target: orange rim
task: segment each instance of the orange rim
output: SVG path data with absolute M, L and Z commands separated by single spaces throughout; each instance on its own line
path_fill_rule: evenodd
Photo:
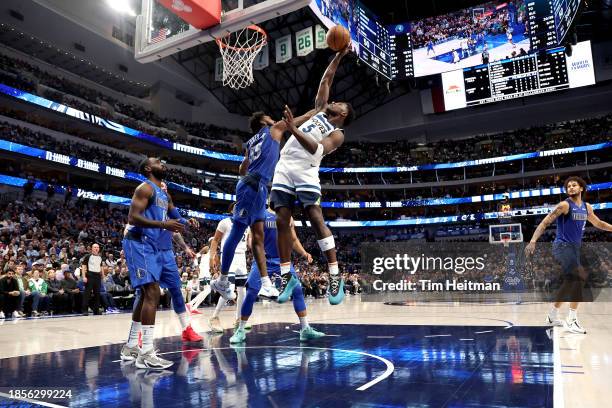
M 250 25 L 245 28 L 251 30 L 258 32 L 264 36 L 264 38 L 262 42 L 254 46 L 245 48 L 237 47 L 232 46 L 223 42 L 223 40 L 229 37 L 229 36 L 234 33 L 230 33 L 222 37 L 215 39 L 220 48 L 226 48 L 235 51 L 248 51 L 258 49 L 262 47 L 267 44 L 267 33 L 260 27 L 256 25 Z

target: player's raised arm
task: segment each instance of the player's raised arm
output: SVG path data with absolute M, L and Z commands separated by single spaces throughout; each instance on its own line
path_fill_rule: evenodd
M 137 187 L 132 198 L 128 215 L 128 223 L 135 226 L 150 228 L 160 228 L 169 230 L 175 232 L 183 230 L 183 225 L 179 222 L 175 220 L 159 221 L 148 219 L 143 214 L 147 206 L 149 201 L 153 195 L 153 189 L 148 183 L 143 183 Z
M 535 244 L 544 232 L 548 226 L 554 222 L 559 216 L 564 215 L 568 213 L 570 207 L 568 201 L 562 201 L 556 206 L 554 210 L 545 217 L 540 223 L 534 232 L 529 244 L 525 247 L 525 253 L 528 255 L 532 255 L 535 249 Z
M 249 152 L 248 147 L 245 153 L 245 156 L 239 167 L 239 175 L 244 176 L 247 174 L 248 167 L 250 162 L 249 161 Z
M 591 205 L 587 203 L 586 205 L 587 207 L 587 219 L 594 227 L 605 231 L 612 232 L 612 225 L 608 223 L 603 221 L 596 216 L 593 210 Z
M 317 112 L 325 109 L 329 99 L 330 89 L 336 72 L 343 57 L 347 55 L 351 50 L 351 43 L 343 50 L 336 53 L 336 54 L 328 66 L 320 82 L 319 88 L 315 100 L 315 109 Z

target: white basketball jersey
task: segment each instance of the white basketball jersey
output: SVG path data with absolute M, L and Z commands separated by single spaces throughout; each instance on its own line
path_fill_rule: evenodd
M 211 277 L 210 270 L 210 251 L 209 253 L 202 255 L 200 259 L 199 268 L 199 278 L 209 278 Z
M 225 243 L 230 234 L 232 226 L 232 222 L 230 218 L 225 218 L 219 222 L 217 230 L 223 233 L 223 236 L 219 250 L 220 253 L 222 253 Z M 243 236 L 238 244 L 236 248 L 235 255 L 244 255 L 247 250 L 247 236 L 249 232 L 249 228 L 247 228 Z
M 328 121 L 326 114 L 324 112 L 320 112 L 306 122 L 299 128 L 305 135 L 310 137 L 318 143 L 322 140 L 330 135 L 334 131 L 340 129 Z M 304 149 L 304 148 L 292 134 L 281 151 L 281 160 L 288 160 L 292 161 L 296 160 L 309 162 L 313 166 L 319 166 L 321 161 Z

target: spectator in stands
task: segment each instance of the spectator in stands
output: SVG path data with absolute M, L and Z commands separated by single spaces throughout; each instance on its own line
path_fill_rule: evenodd
M 47 288 L 50 299 L 51 304 L 52 312 L 56 314 L 60 314 L 67 310 L 69 298 L 68 294 L 66 294 L 62 288 L 61 282 L 56 277 L 56 271 L 52 268 L 47 270 Z
M 19 305 L 18 303 L 17 311 L 20 317 L 25 317 L 24 307 L 26 300 L 29 302 L 31 301 L 32 306 L 38 307 L 39 298 L 40 294 L 31 292 L 29 285 L 29 277 L 25 273 L 25 265 L 21 264 L 15 268 L 15 279 L 18 284 L 20 292 Z
M 46 316 L 48 313 L 50 298 L 47 294 L 48 288 L 47 283 L 44 279 L 40 277 L 40 273 L 37 269 L 32 271 L 32 276 L 29 280 L 29 289 L 32 295 L 39 295 L 34 298 L 32 306 L 32 317 L 38 317 L 41 313 Z M 50 267 L 49 270 L 54 271 Z
M 64 274 L 64 278 L 61 282 L 61 287 L 66 294 L 68 295 L 69 299 L 69 304 L 70 308 L 69 312 L 73 312 L 80 313 L 82 310 L 83 301 L 83 297 L 81 292 L 77 286 L 77 282 L 74 277 L 74 276 L 70 270 L 66 270 Z
M 7 317 L 17 318 L 22 317 L 18 314 L 17 309 L 19 302 L 20 292 L 18 284 L 15 278 L 15 272 L 12 270 L 8 270 L 5 276 L 0 279 L 0 318 L 3 319 Z

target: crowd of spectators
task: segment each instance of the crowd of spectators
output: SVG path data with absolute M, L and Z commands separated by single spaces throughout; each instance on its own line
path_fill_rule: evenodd
M 220 141 L 231 141 L 231 136 L 237 136 L 243 139 L 249 135 L 244 132 L 234 129 L 228 129 L 206 123 L 190 123 L 173 119 L 162 118 L 150 110 L 135 104 L 126 103 L 103 93 L 55 74 L 47 72 L 28 62 L 0 54 L 0 80 L 4 84 L 42 96 L 57 102 L 61 102 L 69 106 L 110 119 L 129 127 L 177 142 L 203 148 L 223 150 L 234 153 L 241 148 Z

